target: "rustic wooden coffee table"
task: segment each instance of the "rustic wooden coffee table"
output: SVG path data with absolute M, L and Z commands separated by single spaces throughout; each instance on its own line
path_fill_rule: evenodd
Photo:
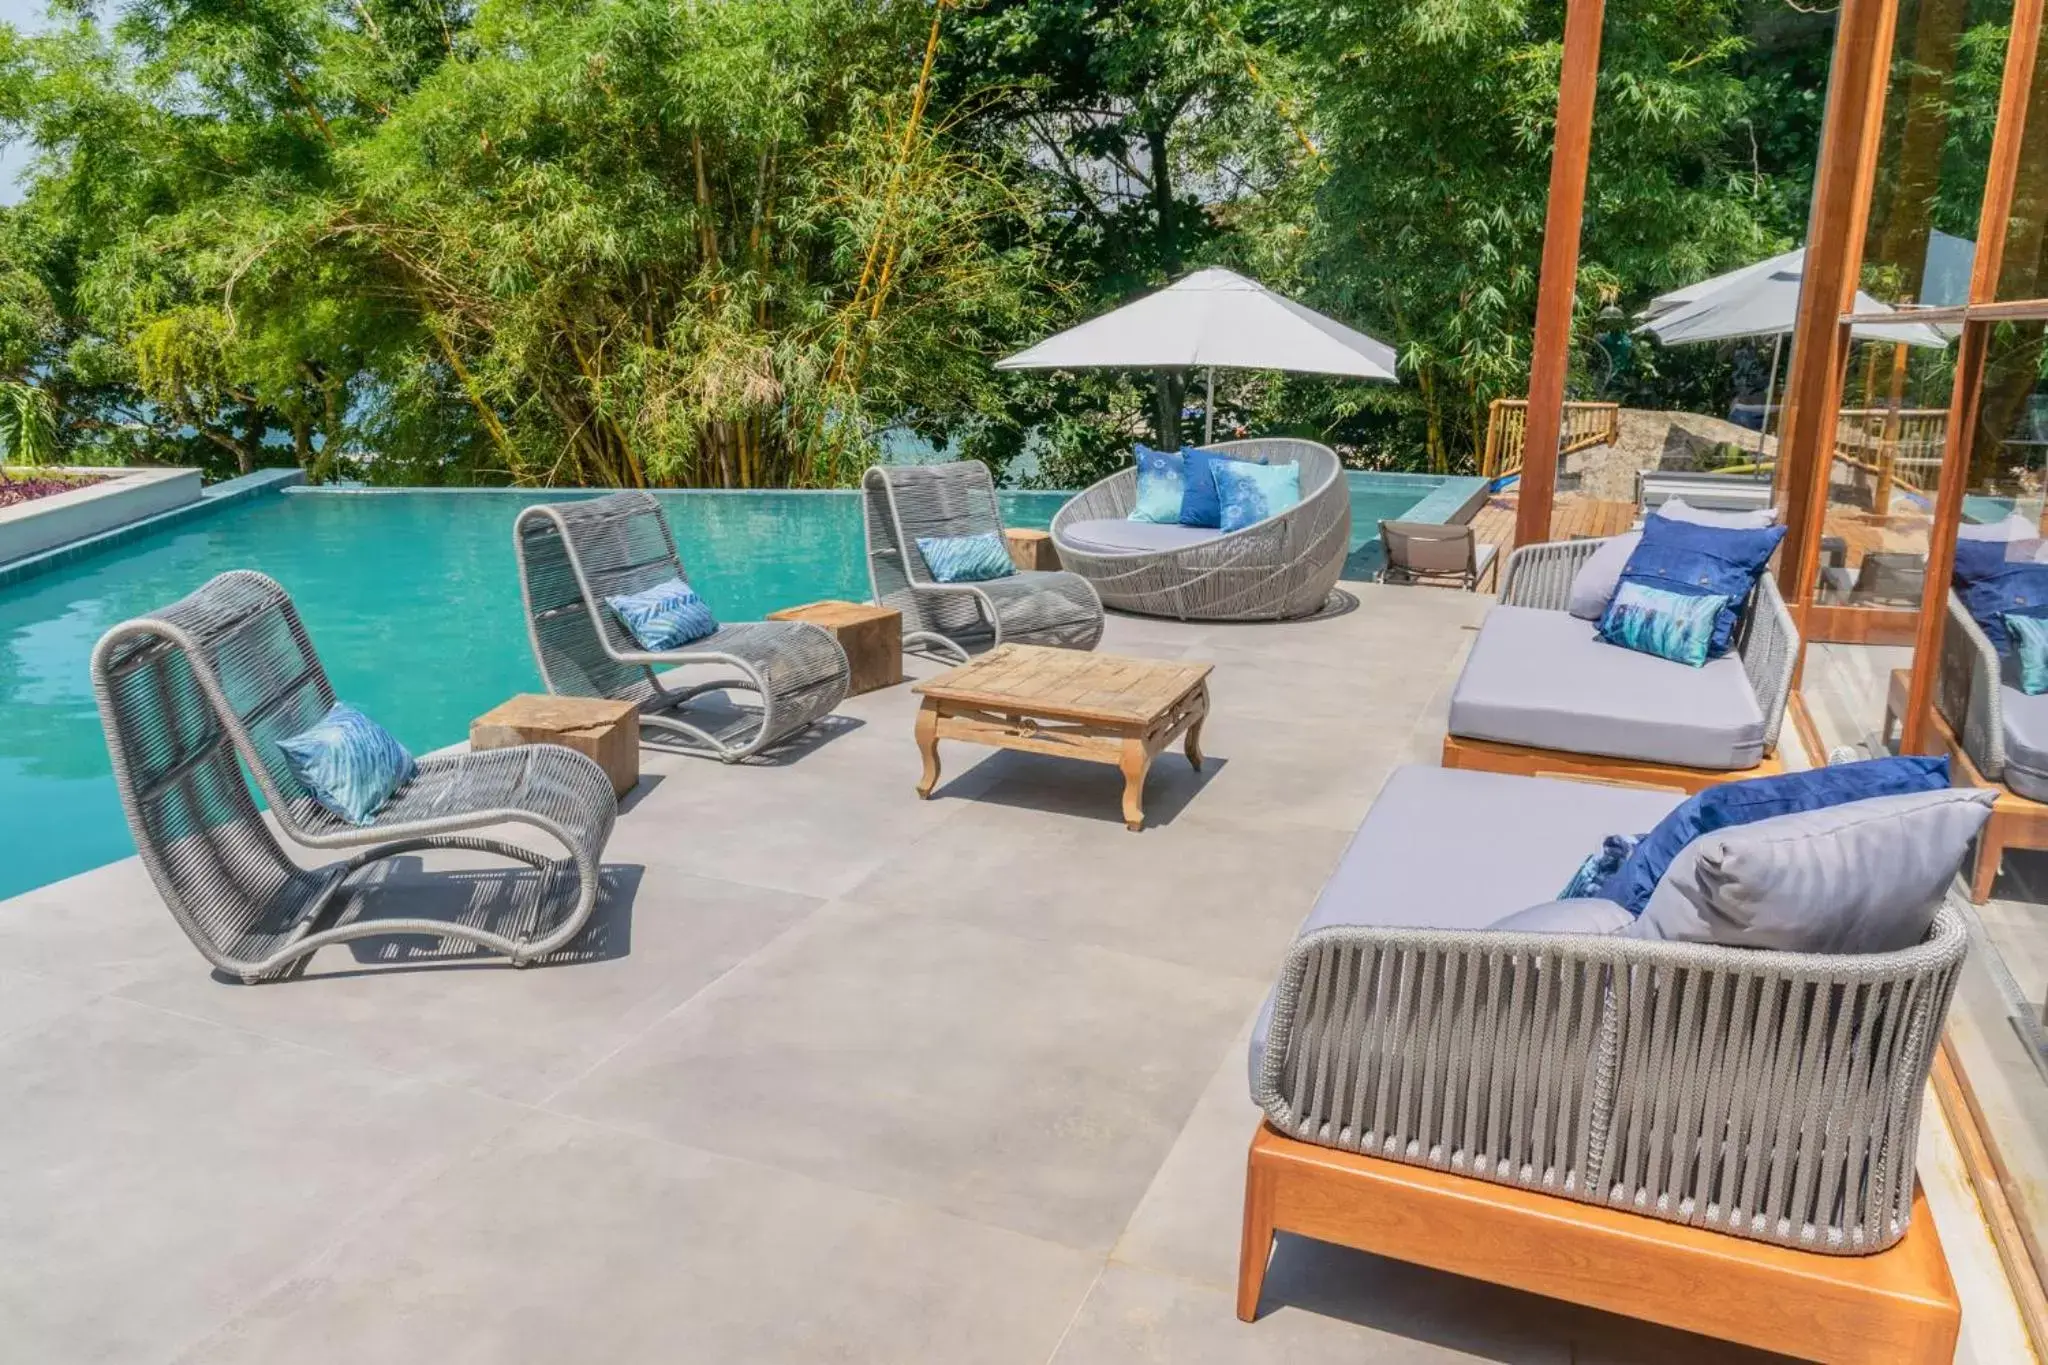
M 924 698 L 915 727 L 924 766 L 918 796 L 928 799 L 939 778 L 938 740 L 954 739 L 1117 766 L 1124 775 L 1123 813 L 1129 830 L 1143 829 L 1142 789 L 1153 757 L 1184 733 L 1186 757 L 1198 771 L 1201 765 L 1200 732 L 1209 708 L 1207 681 L 1213 665 L 1132 658 L 1102 653 L 1009 644 L 912 688 Z

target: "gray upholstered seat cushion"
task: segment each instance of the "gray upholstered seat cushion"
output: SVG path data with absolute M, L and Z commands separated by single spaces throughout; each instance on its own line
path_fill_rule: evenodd
M 1506 915 L 1554 898 L 1607 834 L 1642 834 L 1655 826 L 1685 798 L 1680 793 L 1409 765 L 1392 773 L 1296 936 L 1338 924 L 1482 930 Z M 1262 1055 L 1273 1001 L 1270 992 L 1254 1032 L 1249 1061 L 1254 1078 Z
M 1223 533 L 1219 529 L 1174 524 L 1131 521 L 1123 517 L 1080 521 L 1061 528 L 1060 541 L 1077 549 L 1098 553 L 1151 553 L 1181 549 L 1215 539 Z
M 1990 811 L 1994 792 L 1978 788 L 1946 788 L 1855 801 L 1712 831 L 1690 842 L 1667 869 L 1640 917 L 1622 931 L 1629 937 L 1793 952 L 1834 954 L 1896 952 L 1920 941 Z
M 1765 722 L 1738 655 L 1731 653 L 1698 669 L 1599 641 L 1591 625 L 1565 612 L 1497 605 L 1487 615 L 1452 696 L 1449 725 L 1451 735 L 1564 751 L 1721 770 L 1740 770 L 1754 766 L 1763 756 Z
M 2017 794 L 2039 801 L 2048 801 L 2048 694 L 2030 696 L 2016 687 L 2001 685 L 1999 696 L 2006 761 L 2001 780 Z

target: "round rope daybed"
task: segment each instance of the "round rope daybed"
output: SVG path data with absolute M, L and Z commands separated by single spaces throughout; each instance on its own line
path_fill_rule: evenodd
M 1341 573 L 1349 546 L 1351 519 L 1349 487 L 1335 452 L 1320 443 L 1286 437 L 1216 443 L 1208 449 L 1299 466 L 1303 501 L 1278 515 L 1235 532 L 1127 520 L 1136 500 L 1136 468 L 1126 468 L 1084 490 L 1059 510 L 1050 529 L 1062 566 L 1092 583 L 1106 607 L 1133 613 L 1189 620 L 1231 621 L 1285 619 L 1310 615 L 1322 608 Z

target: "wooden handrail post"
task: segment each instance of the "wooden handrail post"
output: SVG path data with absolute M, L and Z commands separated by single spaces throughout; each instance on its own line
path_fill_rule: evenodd
M 1557 471 L 1565 384 L 1569 367 L 1571 334 L 1605 0 L 1567 0 L 1558 103 L 1534 337 L 1516 525 L 1516 544 L 1526 546 L 1548 540 Z

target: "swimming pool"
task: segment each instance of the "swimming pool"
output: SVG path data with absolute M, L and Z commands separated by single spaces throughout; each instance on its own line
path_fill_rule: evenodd
M 540 686 L 525 636 L 511 537 L 512 520 L 532 492 L 460 491 L 354 492 L 320 489 L 271 493 L 151 530 L 0 589 L 0 898 L 97 866 L 133 851 L 112 781 L 88 676 L 89 653 L 102 632 L 120 621 L 159 607 L 227 568 L 257 567 L 292 593 L 339 694 L 377 718 L 417 752 L 460 741 L 471 718 L 512 694 Z M 742 620 L 812 599 L 868 596 L 858 495 L 820 492 L 661 493 L 693 583 L 724 619 Z M 1380 518 L 1400 517 L 1443 491 L 1443 481 L 1361 473 L 1353 476 L 1354 561 L 1371 562 Z M 1003 516 L 1013 526 L 1047 527 L 1065 493 L 1004 493 Z

